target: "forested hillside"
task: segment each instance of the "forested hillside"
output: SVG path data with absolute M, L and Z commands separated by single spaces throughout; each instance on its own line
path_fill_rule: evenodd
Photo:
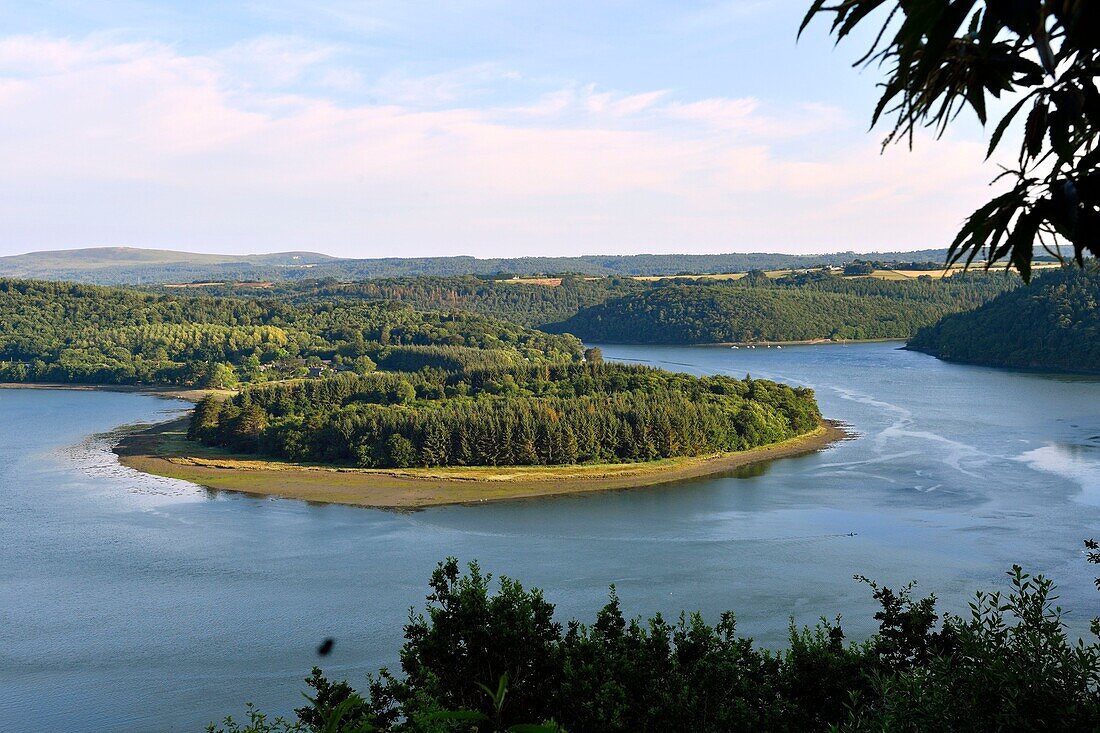
M 619 332 L 631 327 L 627 322 L 612 330 L 593 322 L 616 318 L 619 307 L 633 319 L 635 308 L 676 307 L 675 318 L 689 318 L 697 324 L 697 341 L 683 341 L 676 330 L 665 343 L 708 343 L 716 340 L 705 331 L 792 333 L 796 330 L 811 335 L 779 339 L 908 337 L 919 326 L 931 323 L 945 313 L 974 308 L 1017 281 L 1003 277 L 974 275 L 947 279 L 917 278 L 907 281 L 890 281 L 874 278 L 848 278 L 816 270 L 771 279 L 757 270 L 742 279 L 721 281 L 684 277 L 649 281 L 623 277 L 598 278 L 564 276 L 558 285 L 482 278 L 476 276 L 388 278 L 351 282 L 328 280 L 273 283 L 261 288 L 238 284 L 204 286 L 202 292 L 253 297 L 273 297 L 304 305 L 319 299 L 344 298 L 396 301 L 421 309 L 454 309 L 470 311 L 553 332 L 570 332 L 592 341 L 634 341 Z M 752 304 L 743 308 L 746 321 L 735 325 L 726 312 L 727 289 L 737 293 L 750 288 L 754 291 L 772 287 L 780 292 L 769 296 L 737 296 Z M 845 298 L 789 295 L 793 293 L 837 293 Z M 751 306 L 764 299 L 776 306 L 765 312 Z M 628 296 L 637 296 L 604 309 L 593 307 Z M 656 295 L 656 291 L 683 287 L 679 294 Z M 847 335 L 831 336 L 834 331 Z
M 301 306 L 274 299 L 218 298 L 147 294 L 119 288 L 0 279 L 0 381 L 45 381 L 99 383 L 152 383 L 221 386 L 334 370 L 369 372 L 377 367 L 395 370 L 482 368 L 516 365 L 528 362 L 564 362 L 580 360 L 581 348 L 576 339 L 551 335 L 465 312 L 421 312 L 404 305 L 351 299 L 325 299 Z
M 421 309 L 466 310 L 532 327 L 538 327 L 567 319 L 584 307 L 601 303 L 611 298 L 651 288 L 654 284 L 624 277 L 594 278 L 563 276 L 560 285 L 521 283 L 466 275 L 450 277 L 431 276 L 390 278 L 344 282 L 333 279 L 275 283 L 265 288 L 240 287 L 232 284 L 204 287 L 203 292 L 229 295 L 238 294 L 254 297 L 276 297 L 300 303 L 333 298 L 396 301 Z
M 946 314 L 974 308 L 1006 289 L 1014 288 L 1019 282 L 1002 275 L 967 275 L 941 280 L 923 279 L 898 283 L 871 279 L 848 279 L 826 275 L 803 275 L 771 281 L 761 279 L 712 284 L 672 285 L 623 296 L 582 310 L 571 318 L 547 328 L 553 332 L 574 334 L 585 340 L 597 342 L 674 344 L 839 339 L 905 338 Z
M 371 374 L 252 387 L 225 401 L 210 396 L 197 406 L 189 435 L 208 444 L 295 460 L 379 467 L 494 465 L 546 465 L 654 460 L 743 450 L 791 438 L 815 429 L 820 419 L 812 391 L 761 380 L 739 380 L 724 376 L 697 377 L 638 366 L 594 363 L 448 371 L 429 368 L 413 374 Z
M 946 360 L 994 366 L 1090 372 L 1100 372 L 1100 268 L 1094 266 L 1086 270 L 1068 268 L 1038 277 L 1028 286 L 1003 294 L 974 311 L 947 316 L 935 324 L 918 332 L 908 343 L 907 348 L 928 353 Z

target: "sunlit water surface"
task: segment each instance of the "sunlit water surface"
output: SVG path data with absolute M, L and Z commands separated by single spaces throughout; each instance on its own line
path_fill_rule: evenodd
M 699 609 L 713 621 L 721 610 L 735 609 L 741 630 L 769 647 L 783 645 L 790 617 L 802 624 L 841 614 L 850 637 L 864 637 L 874 628 L 868 589 L 851 579 L 856 572 L 895 585 L 914 579 L 947 609 L 963 610 L 973 589 L 1004 587 L 1004 571 L 1014 562 L 1057 579 L 1073 633 L 1084 633 L 1098 606 L 1080 541 L 1100 533 L 1100 380 L 954 366 L 886 344 L 767 349 L 604 347 L 605 356 L 696 373 L 750 374 L 814 387 L 825 415 L 847 423 L 858 438 L 810 456 L 780 461 L 735 475 L 623 492 L 398 513 L 211 493 L 187 483 L 146 476 L 117 466 L 103 433 L 125 424 L 162 420 L 185 405 L 135 394 L 0 389 L 0 731 L 196 731 L 213 718 L 241 710 L 245 700 L 284 714 L 296 705 L 318 641 L 332 635 L 337 645 L 324 667 L 355 682 L 382 665 L 394 664 L 408 607 L 421 604 L 434 563 L 450 554 L 543 588 L 562 618 L 591 619 L 613 582 L 630 614 Z

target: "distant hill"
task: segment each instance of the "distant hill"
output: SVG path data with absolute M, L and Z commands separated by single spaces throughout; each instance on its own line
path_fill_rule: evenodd
M 931 354 L 945 360 L 993 366 L 1100 373 L 1100 269 L 1095 266 L 1085 271 L 1070 267 L 1036 277 L 1032 284 L 1001 295 L 973 311 L 949 315 L 929 327 L 922 329 L 909 341 L 907 348 Z
M 511 273 L 520 275 L 574 273 L 590 275 L 664 275 L 721 273 L 844 265 L 858 259 L 883 262 L 944 262 L 945 250 L 860 254 L 849 252 L 818 255 L 797 255 L 777 253 L 738 253 L 703 255 L 661 254 L 502 258 L 446 257 L 361 259 L 340 258 L 309 252 L 293 252 L 257 255 L 218 255 L 121 247 L 39 252 L 0 258 L 0 276 L 74 281 L 104 284 L 151 284 L 216 280 L 286 280 L 332 278 L 347 280 L 426 275 L 448 276 Z
M 103 247 L 37 252 L 0 258 L 0 276 L 94 281 L 102 277 L 113 280 L 120 272 L 135 271 L 148 271 L 150 275 L 180 271 L 187 268 L 212 269 L 237 266 L 246 268 L 301 267 L 337 260 L 331 256 L 309 252 L 291 252 L 255 255 L 224 255 L 123 247 Z

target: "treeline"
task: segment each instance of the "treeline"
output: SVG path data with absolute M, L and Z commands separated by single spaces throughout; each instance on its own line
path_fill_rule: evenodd
M 797 325 L 780 322 L 784 317 L 805 323 L 801 338 L 904 338 L 947 313 L 975 308 L 1017 281 L 1003 277 L 973 275 L 942 280 L 925 277 L 906 282 L 866 278 L 850 279 L 815 270 L 773 279 L 756 269 L 740 280 L 718 281 L 687 276 L 647 282 L 624 277 L 590 278 L 566 274 L 559 285 L 508 282 L 472 276 L 399 278 L 344 282 L 333 280 L 276 283 L 266 288 L 236 288 L 232 283 L 203 289 L 209 292 L 281 299 L 305 306 L 317 300 L 356 298 L 404 303 L 418 309 L 465 310 L 557 333 L 570 332 L 587 339 L 623 341 L 625 337 L 607 335 L 631 328 L 628 323 L 614 330 L 593 325 L 595 320 L 616 320 L 618 308 L 623 308 L 627 318 L 635 316 L 633 310 L 651 300 L 663 308 L 676 301 L 676 317 L 698 323 L 696 341 L 664 340 L 659 343 L 684 343 L 747 339 L 715 338 L 704 332 L 715 329 L 731 330 L 726 303 L 734 297 L 775 302 L 779 312 L 761 313 L 755 322 L 751 305 L 743 308 L 749 319 L 737 326 L 738 330 L 778 333 L 787 328 L 787 340 L 797 340 L 789 331 Z M 785 294 L 769 296 L 735 296 L 744 289 L 775 288 Z M 812 298 L 788 294 L 793 292 L 836 293 L 846 298 Z M 670 288 L 681 288 L 676 295 L 658 294 Z
M 429 368 L 413 374 L 371 374 L 252 387 L 227 400 L 210 397 L 197 404 L 188 437 L 231 450 L 302 461 L 357 465 L 363 467 L 545 465 L 653 460 L 742 450 L 791 438 L 814 429 L 821 420 L 812 391 L 761 380 L 739 380 L 723 376 L 695 377 L 646 367 L 592 363 L 588 364 L 526 365 L 515 368 L 453 372 Z
M 465 256 L 447 257 L 355 259 L 333 258 L 306 252 L 230 257 L 154 251 L 99 248 L 79 251 L 43 252 L 0 258 L 0 277 L 59 279 L 105 284 L 142 284 L 237 280 L 287 281 L 324 278 L 348 280 L 429 276 L 446 277 L 468 275 L 492 277 L 502 274 L 534 275 L 571 273 L 606 276 L 634 276 L 721 273 L 844 265 L 859 257 L 891 262 L 919 259 L 943 262 L 947 253 L 943 250 L 896 253 L 798 255 L 778 253 L 596 255 L 564 257 L 477 258 Z
M 331 681 L 317 668 L 306 681 L 311 691 L 294 720 L 272 719 L 253 709 L 244 727 L 231 720 L 209 727 L 208 733 L 442 733 L 446 731 L 526 731 L 530 733 L 727 733 L 731 731 L 765 731 L 771 733 L 883 733 L 984 733 L 992 731 L 1075 733 L 1100 727 L 1100 645 L 1068 639 L 1052 583 L 1013 568 L 1010 592 L 978 594 L 966 616 L 939 615 L 934 596 L 915 598 L 908 587 L 896 590 L 867 583 L 880 609 L 875 615 L 879 629 L 866 643 L 849 643 L 840 622 L 823 620 L 813 629 L 792 629 L 786 651 L 765 651 L 739 633 L 734 614 L 725 613 L 712 625 L 696 614 L 628 619 L 615 592 L 591 624 L 557 621 L 554 607 L 541 592 L 504 577 L 494 593 L 490 577 L 473 564 L 465 575 L 452 558 L 435 569 L 425 610 L 410 614 L 400 652 L 400 669 L 370 678 L 359 692 L 346 682 Z
M 158 383 L 230 387 L 239 381 L 256 382 L 327 370 L 368 372 L 377 367 L 394 370 L 500 368 L 529 361 L 578 361 L 582 347 L 575 338 L 554 336 L 510 323 L 460 311 L 422 312 L 401 304 L 332 298 L 298 304 L 272 298 L 258 299 L 156 294 L 118 288 L 19 280 L 0 280 L 0 380 L 100 383 Z
M 971 309 L 1018 285 L 1017 279 L 990 275 L 958 275 L 942 280 L 887 281 L 872 279 L 847 279 L 825 274 L 814 273 L 771 280 L 762 276 L 727 283 L 672 285 L 616 298 L 581 311 L 566 321 L 547 327 L 548 331 L 574 334 L 587 341 L 625 343 L 684 344 L 832 339 L 908 338 L 920 328 L 933 323 L 946 314 Z
M 1030 368 L 1085 372 L 1100 372 L 1100 268 L 1093 266 L 1086 269 L 1068 268 L 1040 275 L 1028 286 L 1003 294 L 974 311 L 947 316 L 935 324 L 918 332 L 908 343 L 907 348 L 928 353 L 946 360 L 1003 367 Z
M 304 304 L 316 299 L 347 298 L 400 302 L 418 309 L 471 311 L 531 327 L 538 327 L 567 319 L 584 307 L 604 302 L 610 298 L 643 290 L 653 285 L 626 277 L 590 278 L 566 274 L 558 286 L 510 282 L 474 276 L 437 277 L 431 276 L 377 279 L 343 283 L 333 279 L 312 281 L 275 283 L 270 288 L 245 290 L 244 294 L 256 297 L 274 297 Z M 231 284 L 203 288 L 209 292 L 228 295 L 243 292 Z

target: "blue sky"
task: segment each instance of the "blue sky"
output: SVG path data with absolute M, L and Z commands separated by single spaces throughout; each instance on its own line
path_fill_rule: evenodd
M 942 246 L 983 195 L 994 170 L 982 162 L 981 129 L 968 122 L 939 142 L 920 137 L 913 153 L 901 148 L 879 156 L 880 131 L 866 132 L 878 76 L 850 68 L 859 46 L 834 48 L 822 24 L 794 39 L 806 0 L 687 2 L 128 2 L 0 2 L 0 191 L 0 255 L 40 249 L 122 245 L 230 252 L 304 249 L 354 257 L 471 254 L 483 256 L 587 253 L 878 250 Z

